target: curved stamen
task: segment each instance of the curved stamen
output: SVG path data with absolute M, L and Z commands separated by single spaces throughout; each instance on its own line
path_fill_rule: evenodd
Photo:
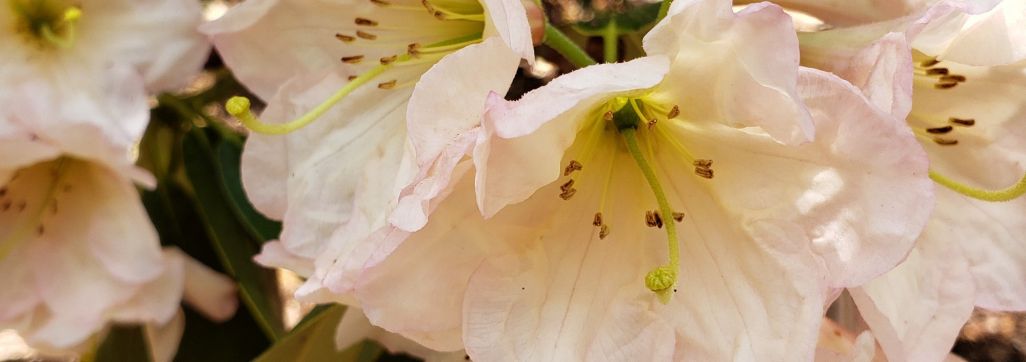
M 225 108 L 228 113 L 240 120 L 243 125 L 254 132 L 279 135 L 289 133 L 304 127 L 320 117 L 354 90 L 367 83 L 391 67 L 394 63 L 380 64 L 349 82 L 326 100 L 305 114 L 289 122 L 278 124 L 265 123 L 257 118 L 250 110 L 251 102 L 247 97 L 235 96 L 226 101 Z M 409 58 L 405 55 L 401 57 Z
M 974 187 L 958 182 L 935 171 L 929 170 L 929 177 L 937 183 L 963 195 L 980 200 L 992 202 L 1003 202 L 1015 199 L 1026 194 L 1026 174 L 1015 184 L 1007 188 L 1000 190 L 988 190 Z
M 63 34 L 58 35 L 48 22 L 40 26 L 40 35 L 47 41 L 61 48 L 69 48 L 74 42 L 76 36 L 75 25 L 82 15 L 81 9 L 73 6 L 66 9 L 62 15 L 61 19 L 54 27 L 64 29 Z

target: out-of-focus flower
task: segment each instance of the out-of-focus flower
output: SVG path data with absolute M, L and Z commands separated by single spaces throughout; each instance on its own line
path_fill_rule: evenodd
M 196 28 L 202 20 L 199 2 L 188 0 L 8 0 L 0 9 L 0 67 L 0 79 L 5 86 L 0 95 L 15 81 L 32 81 L 68 84 L 97 82 L 112 64 L 129 66 L 141 75 L 148 91 L 153 92 L 172 89 L 185 85 L 206 60 L 210 45 Z
M 438 351 L 466 349 L 472 358 L 486 360 L 650 360 L 809 359 L 813 356 L 819 322 L 828 287 L 858 285 L 896 265 L 908 251 L 925 222 L 933 201 L 925 157 L 911 133 L 874 107 L 850 84 L 823 72 L 799 68 L 796 39 L 787 16 L 776 5 L 760 4 L 734 14 L 729 1 L 674 1 L 669 15 L 645 37 L 645 50 L 653 56 L 622 63 L 598 65 L 567 74 L 511 103 L 494 98 L 473 150 L 475 177 L 458 177 L 423 229 L 412 234 L 396 228 L 377 234 L 376 246 L 392 255 L 360 275 L 355 294 L 371 322 Z
M 243 98 L 231 100 L 228 109 L 256 132 L 289 133 L 285 135 L 250 135 L 242 159 L 243 180 L 248 194 L 260 212 L 284 222 L 280 242 L 267 243 L 258 259 L 262 264 L 286 267 L 311 278 L 298 294 L 320 301 L 346 292 L 345 282 L 332 282 L 334 293 L 324 294 L 321 286 L 325 278 L 351 279 L 346 267 L 334 267 L 338 258 L 345 264 L 368 256 L 352 254 L 370 232 L 384 226 L 403 189 L 415 190 L 406 202 L 424 204 L 434 197 L 435 174 L 447 175 L 455 163 L 445 146 L 450 140 L 460 138 L 480 121 L 488 92 L 507 90 L 521 59 L 533 59 L 532 37 L 527 14 L 520 0 L 452 1 L 363 0 L 359 1 L 252 1 L 242 4 L 205 28 L 234 74 L 256 94 L 270 101 L 261 118 L 279 120 L 300 117 L 286 124 L 264 124 L 252 117 Z M 420 226 L 404 223 L 406 229 Z
M 18 330 L 29 343 L 41 349 L 71 350 L 112 321 L 166 325 L 175 314 L 183 294 L 213 318 L 225 319 L 235 311 L 234 287 L 230 280 L 212 278 L 187 262 L 185 255 L 173 250 L 161 251 L 155 230 L 148 219 L 132 181 L 152 185 L 152 176 L 132 165 L 129 155 L 133 131 L 146 123 L 148 112 L 141 83 L 133 70 L 121 68 L 93 88 L 34 82 L 16 84 L 0 101 L 0 270 L 4 270 L 6 283 L 0 291 L 0 325 Z M 211 283 L 205 288 L 195 283 Z
M 938 187 L 937 206 L 929 224 L 906 262 L 890 273 L 850 292 L 890 360 L 934 360 L 942 357 L 954 342 L 958 331 L 969 317 L 974 305 L 991 309 L 1026 310 L 1026 244 L 1022 235 L 1026 232 L 1026 220 L 1022 216 L 1026 201 L 1021 195 L 1026 191 L 1026 124 L 1023 113 L 1026 95 L 1026 0 L 965 2 L 957 1 L 893 2 L 905 10 L 886 17 L 864 11 L 872 1 L 845 2 L 834 10 L 859 21 L 840 21 L 830 30 L 800 34 L 803 64 L 829 70 L 851 81 L 881 108 L 906 121 L 930 156 L 932 178 L 945 187 Z M 784 2 L 805 9 L 806 1 Z M 820 12 L 830 23 L 834 15 Z
M 429 349 L 398 334 L 392 333 L 371 324 L 361 309 L 348 306 L 336 330 L 335 340 L 337 349 L 342 350 L 367 340 L 371 340 L 380 344 L 391 353 L 398 354 L 407 354 L 421 359 L 427 362 L 457 362 L 466 360 L 466 354 L 462 350 L 450 352 L 440 352 Z

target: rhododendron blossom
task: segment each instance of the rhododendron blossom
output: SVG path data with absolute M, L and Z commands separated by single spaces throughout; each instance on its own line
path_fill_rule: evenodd
M 310 2 L 306 1 L 254 1 L 245 3 L 205 29 L 241 80 L 270 102 L 262 118 L 276 121 L 299 117 L 287 123 L 261 123 L 248 110 L 248 100 L 239 97 L 230 101 L 227 108 L 251 129 L 271 135 L 251 135 L 243 155 L 243 181 L 255 205 L 266 215 L 284 221 L 280 242 L 268 243 L 258 260 L 269 265 L 286 265 L 312 278 L 300 294 L 320 294 L 312 299 L 335 298 L 321 291 L 320 281 L 337 258 L 349 258 L 351 249 L 370 232 L 385 225 L 402 189 L 428 175 L 417 175 L 418 165 L 427 169 L 443 156 L 445 139 L 454 138 L 479 123 L 488 92 L 507 89 L 521 58 L 534 60 L 527 14 L 521 2 L 508 0 L 424 2 L 369 1 Z
M 356 284 L 356 296 L 371 322 L 437 350 L 466 349 L 472 358 L 484 360 L 545 360 L 638 359 L 642 360 L 807 359 L 814 353 L 818 323 L 829 287 L 857 285 L 897 265 L 920 231 L 933 201 L 924 157 L 912 134 L 874 107 L 846 82 L 825 73 L 797 67 L 797 42 L 787 16 L 775 5 L 760 4 L 734 14 L 728 1 L 674 1 L 668 16 L 644 38 L 649 56 L 622 63 L 588 67 L 563 76 L 511 103 L 494 96 L 472 152 L 476 177 L 456 177 L 449 196 L 436 206 L 425 228 L 412 234 L 396 228 L 377 234 L 377 252 L 391 255 L 365 271 Z

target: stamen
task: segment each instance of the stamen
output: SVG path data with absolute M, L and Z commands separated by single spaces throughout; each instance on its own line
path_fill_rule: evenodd
M 947 126 L 928 128 L 926 130 L 927 132 L 933 134 L 945 134 L 951 132 L 953 129 L 953 127 L 949 125 Z
M 957 139 L 950 139 L 939 137 L 934 137 L 932 138 L 934 142 L 940 145 L 947 146 L 951 146 L 959 144 Z
M 572 188 L 571 189 L 565 190 L 559 195 L 560 198 L 564 200 L 568 200 L 573 196 L 576 194 L 577 190 Z
M 651 227 L 662 228 L 663 224 L 662 218 L 658 211 L 646 211 L 645 218 L 647 226 Z
M 599 235 L 599 239 L 603 239 L 608 236 L 610 232 L 610 228 L 607 224 L 603 224 L 600 226 Z
M 667 113 L 667 118 L 672 119 L 672 118 L 676 118 L 680 113 L 680 111 L 678 105 L 674 105 L 671 110 Z
M 946 75 L 942 76 L 939 80 L 942 82 L 964 82 L 968 79 L 963 75 L 959 75 L 955 74 L 957 75 Z
M 373 34 L 361 30 L 357 30 L 356 33 L 357 37 L 362 38 L 368 40 L 373 40 L 377 39 L 377 36 Z
M 377 26 L 378 22 L 376 21 L 364 18 L 357 17 L 356 19 L 355 17 L 355 23 L 356 25 L 367 26 Z
M 267 134 L 286 134 L 306 126 L 321 116 L 353 91 L 390 68 L 391 65 L 379 65 L 373 68 L 347 83 L 322 103 L 315 107 L 309 112 L 289 122 L 278 124 L 270 124 L 260 121 L 250 110 L 251 103 L 248 98 L 239 96 L 232 97 L 226 103 L 225 108 L 228 113 L 241 121 L 244 126 L 255 132 Z
M 391 89 L 395 87 L 397 83 L 397 80 L 389 80 L 391 81 L 381 82 L 376 86 L 380 89 Z
M 599 226 L 603 225 L 603 217 L 602 212 L 596 212 L 594 215 L 592 224 L 595 226 Z
M 563 176 L 568 176 L 575 171 L 581 170 L 583 169 L 583 165 L 579 162 L 575 160 L 571 160 L 568 165 L 564 168 Z
M 382 65 L 386 65 L 390 64 L 394 62 L 398 59 L 398 55 L 391 55 L 393 56 L 388 56 L 380 58 L 379 60 Z
M 959 83 L 957 82 L 939 82 L 934 85 L 935 90 L 936 89 L 948 89 L 956 87 Z
M 369 0 L 373 3 L 378 5 L 387 6 L 392 4 L 384 0 Z
M 966 126 L 967 127 L 975 125 L 975 119 L 966 119 L 951 117 L 950 119 L 949 117 L 949 122 L 962 126 Z
M 682 212 L 673 212 L 672 217 L 676 222 L 682 222 L 685 216 L 686 215 Z
M 341 61 L 345 63 L 353 64 L 357 64 L 361 62 L 364 58 L 364 55 L 354 55 L 356 56 L 351 56 L 341 57 Z
M 353 36 L 347 35 L 339 33 L 335 33 L 335 37 L 339 40 L 347 43 L 355 41 L 357 39 Z
M 918 64 L 922 67 L 928 68 L 938 64 L 941 62 L 935 58 L 931 58 L 929 59 L 921 62 Z
M 1026 194 L 1026 174 L 1015 184 L 1007 188 L 1000 190 L 989 190 L 973 187 L 956 181 L 940 174 L 930 169 L 929 174 L 930 178 L 939 184 L 961 194 L 975 199 L 992 202 L 1003 202 L 1013 200 Z
M 702 177 L 707 179 L 711 179 L 714 177 L 714 173 L 711 168 L 712 164 L 712 160 L 704 159 L 700 159 L 693 162 L 693 166 L 695 167 L 694 172 L 698 175 Z

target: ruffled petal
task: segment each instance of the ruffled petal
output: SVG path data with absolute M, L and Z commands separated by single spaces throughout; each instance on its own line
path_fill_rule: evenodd
M 728 1 L 710 0 L 674 1 L 666 18 L 658 24 L 645 36 L 644 47 L 647 54 L 662 54 L 671 58 L 671 66 L 663 86 L 655 96 L 666 104 L 679 105 L 680 115 L 685 119 L 720 122 L 736 127 L 759 126 L 780 142 L 796 145 L 813 139 L 814 131 L 808 111 L 804 109 L 796 92 L 796 83 L 799 59 L 798 44 L 790 17 L 777 6 L 767 3 L 753 4 L 734 15 Z

